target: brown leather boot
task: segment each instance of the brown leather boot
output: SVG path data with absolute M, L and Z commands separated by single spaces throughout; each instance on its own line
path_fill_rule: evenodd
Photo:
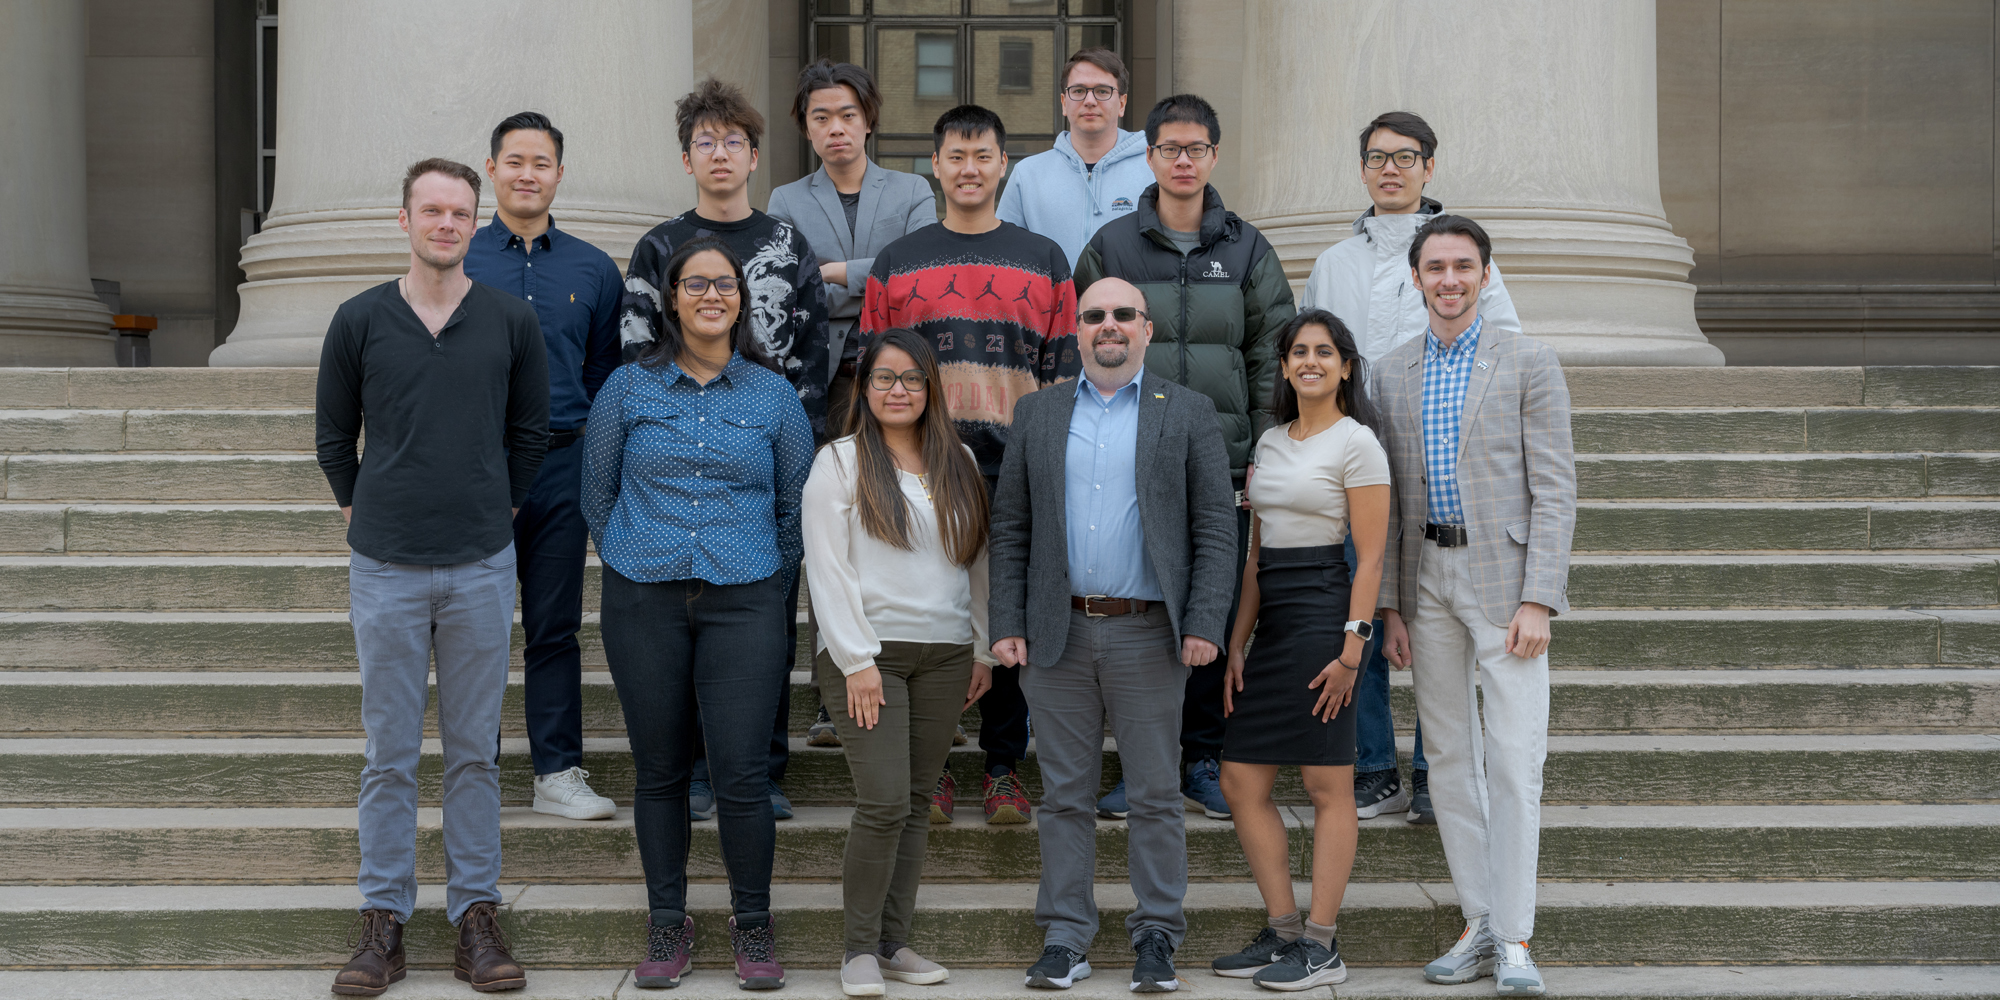
M 331 991 L 335 994 L 373 996 L 382 994 L 390 984 L 400 981 L 407 975 L 402 937 L 402 926 L 390 910 L 371 909 L 360 912 L 359 919 L 361 926 L 358 940 L 348 942 L 354 950 L 352 958 L 337 974 Z
M 520 989 L 525 986 L 525 971 L 511 956 L 507 942 L 497 922 L 496 904 L 483 901 L 471 905 L 461 919 L 454 959 L 454 975 L 482 993 Z

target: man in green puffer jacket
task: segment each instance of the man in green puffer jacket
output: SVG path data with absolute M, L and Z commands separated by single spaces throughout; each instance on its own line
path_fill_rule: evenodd
M 1143 291 L 1155 332 L 1144 362 L 1147 371 L 1201 392 L 1215 402 L 1236 488 L 1243 488 L 1256 438 L 1272 424 L 1271 395 L 1278 366 L 1273 350 L 1280 331 L 1297 314 L 1294 299 L 1276 251 L 1258 230 L 1227 210 L 1209 180 L 1218 159 L 1221 128 L 1213 108 L 1199 96 L 1184 94 L 1167 97 L 1153 107 L 1146 122 L 1147 162 L 1158 182 L 1143 191 L 1135 212 L 1108 222 L 1089 239 L 1073 274 L 1078 296 L 1096 279 L 1117 276 Z M 1222 700 L 1223 662 L 1192 669 L 1185 692 L 1182 729 L 1185 796 L 1215 819 L 1230 815 L 1219 787 L 1218 762 L 1223 733 Z M 1122 819 L 1126 800 L 1122 783 L 1098 803 L 1100 815 Z M 1247 511 L 1239 510 L 1238 586 L 1248 527 Z

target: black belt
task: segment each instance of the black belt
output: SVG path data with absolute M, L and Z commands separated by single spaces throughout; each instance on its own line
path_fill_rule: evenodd
M 1103 617 L 1144 613 L 1152 602 L 1142 599 L 1120 599 L 1106 597 L 1102 595 L 1080 596 L 1072 595 L 1072 609 L 1083 611 L 1088 617 Z
M 858 364 L 854 361 L 843 361 L 838 366 L 835 373 L 835 378 L 846 378 L 853 379 L 858 377 Z
M 548 446 L 549 450 L 565 448 L 570 446 L 582 438 L 585 432 L 585 424 L 579 424 L 575 429 L 551 431 Z
M 1462 547 L 1469 543 L 1465 527 L 1461 525 L 1445 525 L 1433 523 L 1427 523 L 1424 530 L 1424 539 L 1435 541 L 1440 548 Z

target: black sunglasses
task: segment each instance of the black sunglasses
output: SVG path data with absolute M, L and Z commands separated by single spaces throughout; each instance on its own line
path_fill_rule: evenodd
M 1108 315 L 1120 323 L 1129 323 L 1140 317 L 1150 318 L 1144 310 L 1128 307 L 1117 307 L 1108 311 Z M 1107 315 L 1107 310 L 1100 308 L 1084 309 L 1077 315 L 1082 324 L 1095 325 L 1103 323 Z

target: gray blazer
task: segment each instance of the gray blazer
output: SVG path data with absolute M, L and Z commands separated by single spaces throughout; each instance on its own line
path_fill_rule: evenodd
M 1568 391 L 1558 357 L 1548 345 L 1492 324 L 1483 328 L 1461 415 L 1457 477 L 1471 551 L 1471 573 L 1483 612 L 1491 624 L 1505 628 L 1523 601 L 1541 603 L 1557 615 L 1567 611 L 1567 573 L 1577 505 Z M 1391 467 L 1392 493 L 1380 604 L 1410 619 L 1416 616 L 1420 559 L 1433 548 L 1422 537 L 1429 512 L 1422 421 L 1422 383 L 1427 336 L 1417 336 L 1396 347 L 1374 367 L 1371 390 Z
M 1222 647 L 1236 569 L 1237 525 L 1228 458 L 1215 408 L 1207 396 L 1146 372 L 1141 383 L 1137 438 L 1138 503 L 1142 533 L 1176 636 L 1198 636 Z M 1028 394 L 1017 401 L 992 508 L 989 550 L 989 637 L 1025 637 L 1030 663 L 1050 666 L 1060 659 L 1067 639 L 1072 589 L 1069 579 L 1065 508 L 1065 458 L 1077 385 L 1066 381 Z
M 866 284 L 874 258 L 881 249 L 910 232 L 938 222 L 934 196 L 927 179 L 882 167 L 870 160 L 864 173 L 854 231 L 850 234 L 844 210 L 834 185 L 824 168 L 772 191 L 767 214 L 796 226 L 821 263 L 846 261 L 848 281 L 845 286 L 826 285 L 832 359 L 829 371 L 836 369 L 846 340 L 854 328 L 863 303 Z

